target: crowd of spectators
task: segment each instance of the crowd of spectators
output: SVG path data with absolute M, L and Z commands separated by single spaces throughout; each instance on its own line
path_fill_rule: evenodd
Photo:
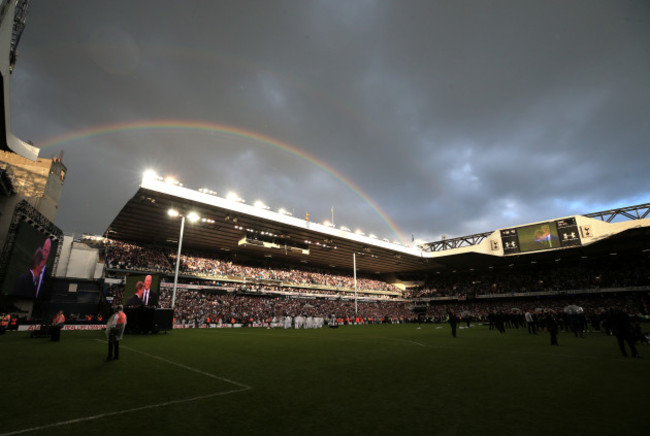
M 538 314 L 550 311 L 558 313 L 565 313 L 565 308 L 572 306 L 577 306 L 581 308 L 586 317 L 592 317 L 611 309 L 617 309 L 640 317 L 647 313 L 646 302 L 643 297 L 636 295 L 615 296 L 599 295 L 590 295 L 592 296 L 534 299 L 522 299 L 502 301 L 498 300 L 489 300 L 461 301 L 448 304 L 436 304 L 421 306 L 425 308 L 426 318 L 434 322 L 446 321 L 448 308 L 452 307 L 456 313 L 467 319 L 482 321 L 487 321 L 492 313 L 506 314 L 513 318 L 521 318 L 527 312 Z
M 192 290 L 184 290 L 177 293 L 175 304 L 175 315 L 178 321 L 203 323 L 206 319 L 219 320 L 225 322 L 248 323 L 261 324 L 274 318 L 278 319 L 288 316 L 295 317 L 299 316 L 329 319 L 333 316 L 346 320 L 351 319 L 362 318 L 367 322 L 404 322 L 411 319 L 414 315 L 407 302 L 357 302 L 358 314 L 355 314 L 355 301 L 348 301 L 324 299 L 309 299 L 293 297 L 269 297 L 235 293 L 217 293 Z M 171 290 L 162 290 L 160 303 L 164 307 L 171 307 Z
M 560 265 L 562 264 L 546 265 L 532 264 L 489 269 L 438 274 L 427 279 L 426 283 L 405 293 L 405 298 L 428 298 L 446 296 L 457 296 L 474 297 L 482 295 L 498 295 L 520 293 L 565 292 L 603 289 L 608 288 L 626 288 L 650 285 L 650 263 L 647 257 L 619 258 L 612 256 L 612 258 L 586 261 L 582 264 Z
M 165 272 L 171 271 L 172 268 L 166 255 L 162 250 L 147 248 L 133 244 L 107 239 L 104 242 L 104 256 L 106 267 L 111 269 L 132 270 L 145 270 Z
M 180 270 L 186 273 L 197 273 L 210 276 L 225 277 L 244 277 L 256 280 L 273 280 L 298 285 L 316 285 L 341 289 L 350 289 L 354 287 L 354 277 L 331 274 L 312 269 L 297 270 L 292 268 L 264 268 L 233 264 L 229 261 L 202 257 L 181 255 Z M 357 281 L 357 287 L 363 289 L 389 291 L 397 292 L 397 288 L 383 281 L 360 278 Z M 171 262 L 175 263 L 175 255 L 170 255 Z
M 361 277 L 357 279 L 357 290 L 374 291 L 377 296 L 403 297 L 409 299 L 423 299 L 441 297 L 456 297 L 469 298 L 485 295 L 497 295 L 521 293 L 566 292 L 612 288 L 625 288 L 650 285 L 650 263 L 645 255 L 629 258 L 611 257 L 598 260 L 587 260 L 583 263 L 540 265 L 533 264 L 457 272 L 448 272 L 429 275 L 421 286 L 403 291 L 388 282 Z M 233 283 L 265 281 L 266 289 L 270 280 L 287 290 L 302 293 L 303 287 L 322 294 L 348 292 L 354 289 L 354 278 L 350 275 L 344 275 L 313 269 L 297 269 L 289 267 L 265 267 L 242 265 L 223 259 L 203 257 L 196 254 L 181 255 L 180 269 L 181 275 L 226 281 Z M 149 248 L 107 239 L 104 243 L 105 260 L 108 270 L 138 270 L 171 273 L 176 261 L 176 254 L 165 248 Z
M 503 320 L 506 327 L 518 328 L 525 326 L 524 315 L 527 311 L 541 322 L 546 313 L 556 313 L 561 323 L 568 318 L 567 307 L 579 307 L 586 324 L 591 324 L 598 328 L 608 310 L 620 310 L 640 318 L 647 314 L 647 301 L 640 295 L 610 296 L 597 295 L 573 298 L 551 298 L 536 300 L 499 302 L 495 301 L 447 302 L 443 304 L 430 303 L 423 305 L 416 305 L 408 301 L 358 301 L 355 307 L 355 301 L 324 299 L 309 299 L 294 297 L 273 297 L 236 293 L 219 293 L 194 290 L 182 290 L 177 293 L 175 304 L 175 316 L 178 323 L 189 323 L 201 325 L 209 321 L 221 324 L 238 323 L 246 325 L 261 325 L 282 320 L 286 317 L 294 318 L 298 316 L 338 320 L 343 323 L 407 323 L 411 322 L 440 323 L 447 322 L 449 311 L 453 309 L 463 322 L 493 323 L 496 316 Z M 171 291 L 164 289 L 161 295 L 161 306 L 171 307 Z
M 403 292 L 391 284 L 378 280 L 358 278 L 357 313 L 355 313 L 354 277 L 319 270 L 243 265 L 222 259 L 205 257 L 194 253 L 181 256 L 180 269 L 184 283 L 196 283 L 198 289 L 182 289 L 177 294 L 175 313 L 179 321 L 203 322 L 207 319 L 248 323 L 288 316 L 304 316 L 329 318 L 333 315 L 344 320 L 360 318 L 363 322 L 445 322 L 450 307 L 465 320 L 488 321 L 496 312 L 516 326 L 525 312 L 539 314 L 551 311 L 561 314 L 567 305 L 577 304 L 584 308 L 584 317 L 596 319 L 605 311 L 614 308 L 633 314 L 648 314 L 647 293 L 625 294 L 624 290 L 650 286 L 650 267 L 647 257 L 625 258 L 614 256 L 584 262 L 510 265 L 505 267 L 455 272 L 430 273 L 422 286 Z M 103 243 L 106 266 L 111 271 L 158 271 L 171 274 L 176 262 L 176 254 L 165 248 L 149 248 L 107 239 Z M 171 307 L 171 294 L 167 288 L 161 291 L 161 307 Z M 122 301 L 121 288 L 110 289 L 115 302 Z M 538 298 L 506 298 L 524 293 L 534 293 Z M 550 298 L 541 298 L 541 293 L 556 293 Z M 615 288 L 618 293 L 598 291 Z M 574 297 L 588 292 L 593 295 Z M 438 297 L 449 297 L 442 301 Z
M 198 255 L 184 254 L 181 258 L 179 269 L 180 274 L 229 280 L 275 281 L 294 286 L 308 286 L 318 288 L 330 288 L 336 290 L 349 290 L 354 288 L 354 278 L 349 275 L 332 274 L 316 269 L 305 269 L 299 270 L 291 268 L 249 266 L 236 264 L 228 260 L 204 257 Z M 105 264 L 108 269 L 152 271 L 171 273 L 175 268 L 176 254 L 167 249 L 161 248 L 147 248 L 136 245 L 114 240 L 106 239 L 104 243 L 104 254 Z M 384 281 L 365 278 L 357 278 L 357 289 L 390 292 L 397 296 L 400 292 L 398 288 Z

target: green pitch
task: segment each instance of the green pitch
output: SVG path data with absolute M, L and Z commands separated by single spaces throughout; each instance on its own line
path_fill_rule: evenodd
M 0 434 L 84 435 L 125 434 L 155 435 L 202 434 L 258 435 L 263 434 L 308 434 L 355 435 L 365 434 L 482 435 L 646 434 L 650 379 L 650 354 L 647 346 L 638 346 L 643 359 L 621 358 L 615 338 L 592 332 L 582 339 L 560 332 L 559 347 L 550 347 L 547 333 L 531 336 L 523 328 L 500 334 L 483 326 L 458 330 L 458 338 L 452 339 L 448 325 L 402 325 L 354 326 L 318 330 L 244 329 L 191 329 L 146 336 L 124 336 L 119 361 L 105 362 L 107 346 L 103 332 L 62 332 L 61 342 L 30 338 L 26 332 L 13 332 L 0 336 L 0 390 L 3 400 L 0 410 Z

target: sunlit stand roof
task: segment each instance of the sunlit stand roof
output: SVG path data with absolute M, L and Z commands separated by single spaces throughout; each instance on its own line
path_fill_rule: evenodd
M 241 260 L 246 258 L 259 259 L 265 257 L 284 262 L 327 268 L 352 269 L 354 255 L 359 272 L 385 275 L 504 263 L 510 264 L 513 256 L 557 256 L 570 254 L 576 256 L 594 243 L 615 237 L 619 244 L 626 233 L 628 241 L 647 241 L 649 220 L 645 218 L 627 222 L 611 223 L 583 216 L 572 216 L 519 226 L 483 234 L 481 240 L 473 245 L 454 247 L 438 251 L 423 250 L 419 247 L 408 247 L 338 228 L 295 217 L 283 212 L 276 212 L 260 203 L 249 205 L 236 196 L 222 197 L 207 189 L 191 190 L 172 178 L 164 179 L 149 171 L 143 178 L 139 190 L 123 208 L 106 231 L 107 237 L 140 243 L 170 245 L 178 242 L 179 222 L 167 214 L 172 207 L 182 214 L 196 213 L 202 218 L 195 224 L 186 224 L 183 249 L 216 252 L 228 252 Z M 513 250 L 509 245 L 513 239 L 505 240 L 504 231 L 519 231 L 521 239 L 533 231 L 533 227 L 549 224 L 559 237 L 568 222 L 572 226 L 567 233 L 575 233 L 574 245 L 556 245 L 540 250 Z M 629 237 L 631 231 L 638 232 Z
M 189 189 L 173 179 L 160 177 L 154 172 L 148 171 L 143 176 L 141 187 L 149 190 L 155 191 L 205 205 L 230 210 L 236 213 L 245 214 L 262 220 L 266 220 L 338 238 L 343 238 L 360 243 L 383 248 L 410 255 L 420 257 L 425 255 L 419 247 L 410 247 L 380 239 L 371 237 L 343 228 L 338 228 L 295 217 L 286 212 L 274 211 L 259 202 L 255 205 L 247 205 L 241 198 L 231 195 L 226 198 L 218 196 L 215 192 L 206 189 L 198 190 Z

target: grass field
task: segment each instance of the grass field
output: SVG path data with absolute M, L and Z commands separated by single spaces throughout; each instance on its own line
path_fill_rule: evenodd
M 107 347 L 103 331 L 63 332 L 61 342 L 30 338 L 27 332 L 12 332 L 1 336 L 0 390 L 3 399 L 0 411 L 0 434 L 92 435 L 113 433 L 150 435 L 203 434 L 309 434 L 347 435 L 374 434 L 471 435 L 628 435 L 647 434 L 650 378 L 650 359 L 621 358 L 614 338 L 591 332 L 584 340 L 561 332 L 558 347 L 550 347 L 548 335 L 529 336 L 524 328 L 501 334 L 482 326 L 459 330 L 457 339 L 452 339 L 448 325 L 399 325 L 355 326 L 321 330 L 215 329 L 176 330 L 167 334 L 124 337 L 119 361 L 105 362 Z M 639 346 L 642 357 L 648 348 Z

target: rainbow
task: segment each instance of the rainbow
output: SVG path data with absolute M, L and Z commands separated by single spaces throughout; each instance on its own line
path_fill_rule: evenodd
M 300 149 L 289 144 L 261 134 L 236 127 L 206 122 L 181 120 L 142 120 L 136 121 L 101 125 L 79 130 L 54 137 L 42 142 L 39 147 L 42 150 L 90 139 L 125 132 L 134 132 L 152 130 L 183 130 L 225 134 L 252 140 L 256 143 L 270 146 L 291 154 L 325 171 L 340 181 L 372 208 L 402 244 L 406 242 L 397 226 L 362 189 L 335 169 Z

